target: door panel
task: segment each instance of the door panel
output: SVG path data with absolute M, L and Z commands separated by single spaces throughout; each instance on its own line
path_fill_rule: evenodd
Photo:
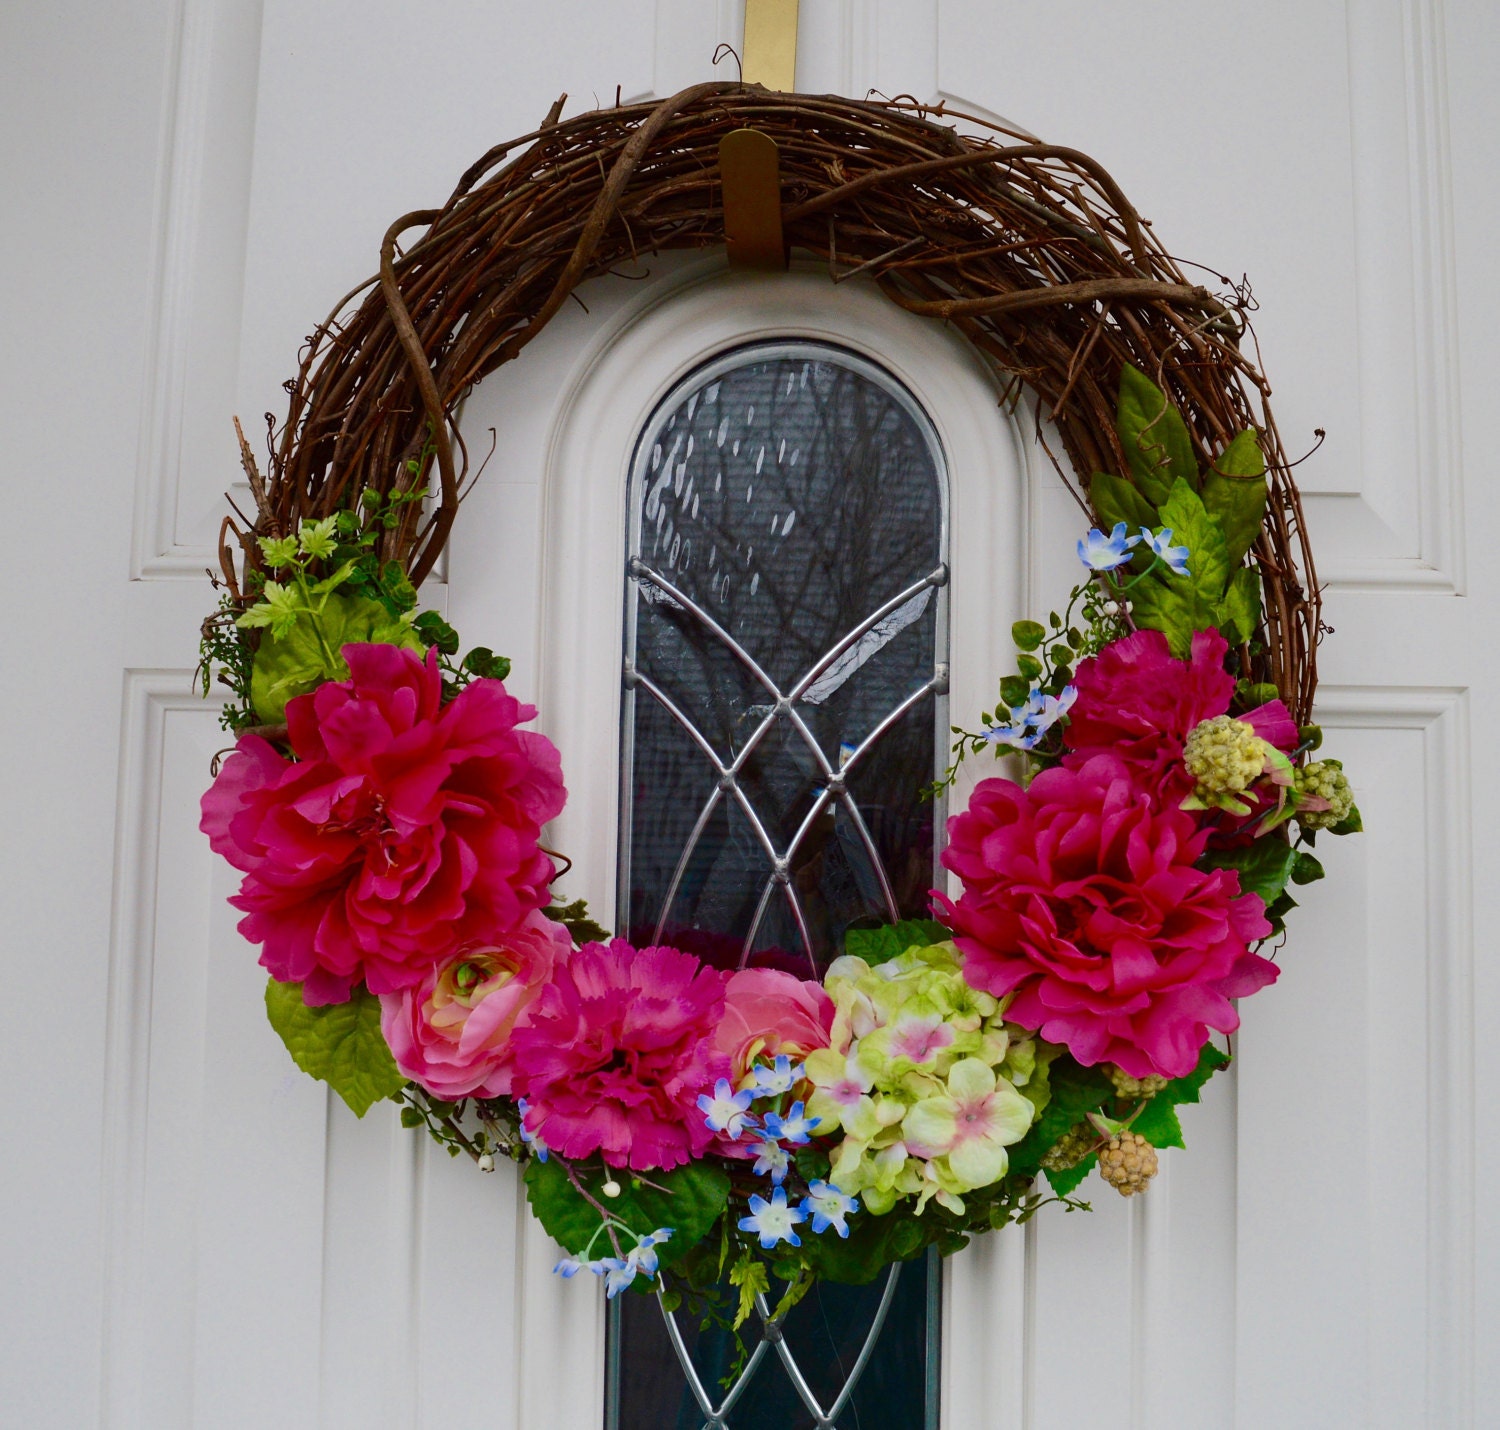
M 18 19 L 5 54 L 9 189 L 26 220 L 5 234 L 14 343 L 3 358 L 15 510 L 7 610 L 29 612 L 3 711 L 17 824 L 5 832 L 7 984 L 49 990 L 64 950 L 70 1017 L 13 1019 L 8 1067 L 46 1092 L 6 1106 L 6 1280 L 26 1301 L 0 1352 L 0 1401 L 28 1427 L 443 1426 L 479 1413 L 495 1426 L 597 1424 L 603 1322 L 585 1287 L 563 1298 L 512 1180 L 469 1173 L 374 1112 L 359 1124 L 292 1069 L 259 1015 L 259 974 L 222 901 L 230 885 L 199 844 L 196 799 L 222 732 L 187 690 L 221 493 L 238 481 L 227 416 L 277 408 L 300 341 L 337 296 L 368 275 L 391 217 L 444 198 L 460 168 L 495 140 L 527 131 L 565 88 L 570 108 L 664 92 L 710 75 L 713 45 L 739 34 L 733 0 L 513 5 L 288 4 L 286 0 L 152 0 L 124 14 L 66 3 Z M 1500 873 L 1493 803 L 1468 792 L 1500 788 L 1489 643 L 1500 575 L 1465 549 L 1500 537 L 1493 484 L 1463 480 L 1485 451 L 1499 367 L 1491 147 L 1500 105 L 1488 68 L 1500 21 L 1482 0 L 1196 5 L 1170 0 L 1131 10 L 947 0 L 804 0 L 799 77 L 807 89 L 905 93 L 1007 118 L 1103 161 L 1179 253 L 1254 279 L 1264 357 L 1289 448 L 1328 443 L 1299 470 L 1334 636 L 1323 649 L 1321 715 L 1353 774 L 1370 833 L 1328 850 L 1329 879 L 1305 890 L 1278 985 L 1247 1005 L 1237 1067 L 1184 1120 L 1190 1151 L 1168 1153 L 1150 1196 L 1130 1205 L 1093 1184 L 1094 1216 L 1052 1217 L 965 1254 L 950 1270 L 944 1404 L 950 1426 L 1050 1430 L 1103 1411 L 1136 1427 L 1467 1426 L 1500 1389 L 1474 1352 L 1500 1330 L 1490 1139 L 1476 1137 L 1475 1090 L 1494 1056 L 1474 1033 L 1500 1016 L 1500 980 L 1473 949 Z M 650 322 L 621 286 L 569 311 L 470 403 L 466 423 L 501 435 L 430 599 L 516 661 L 514 685 L 563 744 L 574 803 L 555 832 L 581 866 L 570 890 L 611 912 L 612 790 L 598 803 L 615 714 L 576 697 L 618 654 L 617 605 L 588 632 L 584 553 L 615 539 L 617 470 L 557 423 L 630 324 Z M 999 488 L 970 495 L 969 618 L 955 612 L 954 719 L 987 705 L 1014 615 L 1050 606 L 1070 582 L 1077 511 L 1043 458 L 1006 428 L 956 338 L 924 326 L 912 384 L 961 371 L 954 425 L 988 426 Z M 743 326 L 771 323 L 796 277 L 717 291 Z M 652 264 L 663 296 L 719 277 L 706 260 Z M 1021 524 L 1024 560 L 1000 570 L 983 543 Z M 473 1344 L 487 1347 L 481 1386 L 467 1369 Z

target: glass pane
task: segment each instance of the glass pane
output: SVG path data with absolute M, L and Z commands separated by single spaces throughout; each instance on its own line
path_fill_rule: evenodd
M 630 490 L 620 916 L 634 943 L 670 942 L 724 968 L 769 964 L 812 978 L 838 953 L 850 925 L 926 915 L 942 806 L 921 798 L 946 749 L 946 509 L 941 449 L 929 421 L 902 386 L 869 362 L 826 345 L 778 343 L 743 348 L 699 370 L 661 404 L 638 443 Z M 822 1424 L 806 1401 L 832 1408 L 874 1328 L 877 1342 L 836 1423 L 871 1430 L 935 1425 L 938 1262 L 934 1257 L 866 1287 L 823 1286 L 790 1315 L 784 1334 L 803 1386 L 767 1343 L 724 1422 L 735 1430 L 782 1430 Z M 684 1373 L 655 1299 L 630 1295 L 611 1306 L 612 1430 L 702 1425 L 712 1420 Z M 680 1330 L 709 1406 L 720 1405 L 734 1344 L 724 1330 L 698 1331 L 684 1314 Z
M 869 1355 L 859 1364 L 874 1318 L 886 1296 L 886 1271 L 871 1286 L 817 1285 L 785 1319 L 784 1339 L 814 1400 L 825 1413 L 836 1406 L 852 1371 L 860 1372 L 834 1423 L 848 1430 L 936 1430 L 936 1397 L 926 1389 L 929 1365 L 935 1390 L 938 1361 L 939 1264 L 934 1252 L 927 1260 L 894 1267 L 895 1283 Z M 610 1333 L 619 1389 L 618 1420 L 609 1430 L 699 1430 L 710 1417 L 680 1371 L 663 1316 L 652 1299 L 630 1295 L 611 1305 Z M 818 1423 L 772 1346 L 767 1345 L 757 1360 L 745 1362 L 747 1382 L 724 1418 L 732 1430 L 814 1430 Z M 736 1382 L 737 1341 L 719 1326 L 701 1330 L 680 1312 L 677 1321 L 702 1389 L 714 1409 L 720 1407 Z M 754 1356 L 761 1342 L 749 1325 L 743 1330 L 748 1349 Z
M 836 954 L 851 921 L 925 914 L 937 812 L 918 792 L 932 777 L 943 680 L 939 643 L 945 644 L 944 496 L 939 445 L 930 424 L 904 389 L 871 364 L 828 347 L 784 344 L 740 350 L 688 380 L 657 412 L 639 444 L 633 476 L 627 630 L 633 686 L 626 708 L 628 772 L 621 908 L 633 939 L 671 941 L 731 967 L 750 960 L 814 975 Z

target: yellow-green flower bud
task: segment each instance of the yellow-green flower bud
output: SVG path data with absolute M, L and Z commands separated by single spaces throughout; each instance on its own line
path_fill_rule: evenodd
M 1240 792 L 1248 788 L 1264 772 L 1267 746 L 1249 724 L 1227 715 L 1221 715 L 1201 722 L 1188 736 L 1183 753 L 1184 764 L 1197 783 L 1199 798 Z
M 1348 817 L 1354 803 L 1352 791 L 1343 770 L 1331 761 L 1313 761 L 1295 771 L 1295 788 L 1299 802 L 1310 798 L 1325 801 L 1328 807 L 1324 809 L 1298 808 L 1296 819 L 1303 827 L 1313 829 L 1330 828 L 1343 822 Z

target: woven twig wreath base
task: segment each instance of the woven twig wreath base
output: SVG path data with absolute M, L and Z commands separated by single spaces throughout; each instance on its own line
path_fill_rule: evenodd
M 1300 722 L 1311 718 L 1319 600 L 1296 487 L 1267 403 L 1267 383 L 1244 354 L 1245 300 L 1188 282 L 1108 174 L 1087 155 L 914 104 L 777 94 L 737 84 L 707 83 L 661 101 L 558 118 L 561 101 L 540 129 L 492 149 L 468 170 L 443 208 L 404 214 L 384 235 L 379 274 L 344 298 L 312 337 L 293 383 L 287 421 L 274 434 L 269 481 L 254 477 L 257 535 L 280 534 L 349 503 L 367 485 L 387 493 L 432 480 L 441 500 L 425 519 L 411 505 L 401 526 L 382 535 L 384 557 L 401 561 L 418 584 L 431 570 L 452 527 L 469 462 L 452 415 L 469 388 L 526 347 L 580 284 L 658 250 L 722 246 L 725 234 L 717 145 L 730 130 L 750 126 L 772 136 L 780 150 L 784 233 L 790 248 L 825 262 L 832 277 L 867 276 L 903 309 L 955 325 L 993 367 L 1011 398 L 1029 388 L 1070 459 L 1058 467 L 1086 506 L 1076 475 L 1127 468 L 1115 431 L 1115 392 L 1127 361 L 1153 377 L 1183 413 L 1203 466 L 1246 426 L 1259 431 L 1271 493 L 1254 556 L 1263 577 L 1266 625 L 1248 672 L 1277 685 Z M 228 523 L 220 546 L 226 577 L 234 583 L 232 537 L 251 567 L 260 562 L 256 544 Z M 976 138 L 949 127 L 953 119 L 988 132 Z M 399 236 L 424 225 L 425 233 L 403 251 Z

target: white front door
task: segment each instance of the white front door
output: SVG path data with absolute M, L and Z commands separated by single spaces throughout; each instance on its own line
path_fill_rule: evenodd
M 378 1108 L 359 1123 L 293 1069 L 261 1015 L 262 976 L 223 902 L 231 884 L 198 835 L 196 802 L 222 734 L 189 685 L 225 487 L 240 494 L 229 415 L 278 411 L 303 336 L 375 263 L 379 237 L 395 214 L 442 201 L 463 168 L 494 142 L 530 130 L 564 89 L 572 109 L 663 94 L 709 76 L 716 43 L 738 40 L 740 6 L 703 0 L 535 5 L 288 4 L 283 0 L 151 0 L 127 8 L 44 6 L 10 28 L 0 95 L 9 121 L 5 393 L 12 519 L 8 550 L 4 961 L 8 1002 L 1 1423 L 26 1430 L 495 1425 L 600 1425 L 602 1315 L 589 1286 L 559 1286 L 512 1179 L 449 1162 Z M 1482 1425 L 1500 1390 L 1487 1346 L 1500 1331 L 1493 1150 L 1477 1111 L 1500 994 L 1479 937 L 1499 879 L 1497 686 L 1484 637 L 1500 606 L 1490 551 L 1500 520 L 1483 465 L 1499 363 L 1491 148 L 1500 106 L 1488 69 L 1500 24 L 1486 0 L 1031 6 L 975 0 L 804 0 L 798 83 L 812 91 L 905 93 L 1005 119 L 1101 160 L 1177 254 L 1253 280 L 1263 355 L 1288 448 L 1327 444 L 1298 469 L 1327 606 L 1318 714 L 1355 782 L 1368 833 L 1332 845 L 1290 928 L 1280 983 L 1247 1004 L 1236 1065 L 1184 1119 L 1188 1151 L 1169 1153 L 1149 1196 L 1127 1203 L 1093 1183 L 1093 1216 L 1045 1216 L 959 1258 L 949 1277 L 942 1406 L 950 1430 L 1049 1430 L 1089 1418 L 1156 1430 Z M 985 706 L 1014 614 L 1049 607 L 1066 585 L 1077 509 L 996 410 L 956 338 L 805 274 L 770 283 L 730 279 L 708 259 L 659 265 L 654 288 L 593 295 L 475 395 L 465 421 L 500 436 L 429 600 L 515 662 L 514 684 L 562 745 L 573 802 L 557 834 L 580 865 L 572 890 L 609 907 L 617 729 L 595 693 L 618 676 L 618 578 L 595 563 L 614 550 L 633 416 L 729 327 L 883 344 L 976 472 L 993 463 L 987 508 L 961 529 L 972 579 L 954 588 L 954 717 Z

